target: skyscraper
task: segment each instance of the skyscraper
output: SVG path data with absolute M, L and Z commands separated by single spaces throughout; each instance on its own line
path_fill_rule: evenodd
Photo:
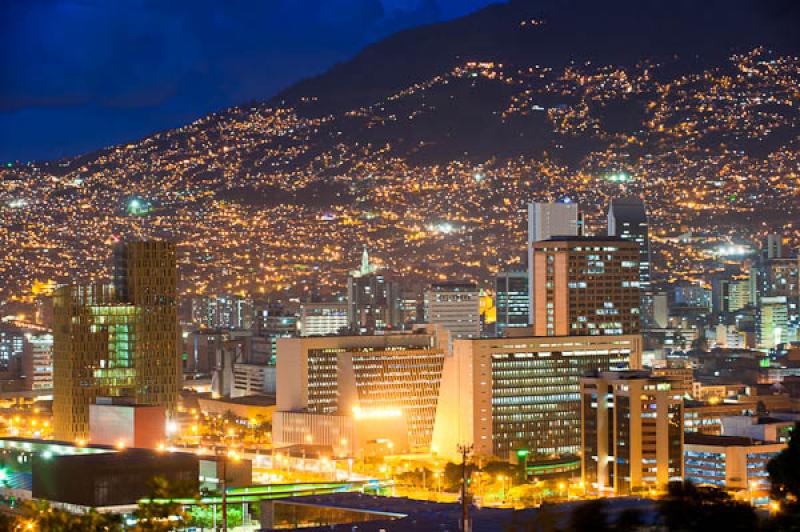
M 502 337 L 508 328 L 528 327 L 530 319 L 529 317 L 530 303 L 528 285 L 528 272 L 521 270 L 512 270 L 498 273 L 495 280 L 496 334 Z
M 535 297 L 535 309 L 534 330 L 537 336 L 598 335 L 638 334 L 640 328 L 639 261 L 639 249 L 635 242 L 612 237 L 570 237 L 552 239 L 533 244 L 534 281 L 531 289 Z
M 197 296 L 192 299 L 192 322 L 199 327 L 211 329 L 221 328 L 232 329 L 248 329 L 252 328 L 254 311 L 253 302 L 248 298 L 229 295 L 213 295 L 209 296 Z
M 614 236 L 637 242 L 639 246 L 639 254 L 640 288 L 645 292 L 649 290 L 651 281 L 650 266 L 649 227 L 645 205 L 642 199 L 634 197 L 614 198 L 611 202 L 608 214 L 608 236 Z
M 757 344 L 760 349 L 766 350 L 775 348 L 779 344 L 787 341 L 788 319 L 788 311 L 787 298 L 784 296 L 766 296 L 760 298 L 757 310 Z
M 764 257 L 768 259 L 779 259 L 783 258 L 783 235 L 779 233 L 775 234 L 768 234 L 765 242 L 764 253 Z
M 529 288 L 533 286 L 533 244 L 540 241 L 547 240 L 554 236 L 577 236 L 583 234 L 579 218 L 578 205 L 566 200 L 558 203 L 546 203 L 536 202 L 528 204 L 528 240 L 527 244 Z M 529 298 L 530 302 L 529 315 L 530 324 L 535 319 L 534 304 L 535 295 L 531 290 Z
M 767 243 L 768 249 L 762 250 L 762 257 L 751 266 L 750 273 L 751 302 L 758 308 L 765 304 L 775 306 L 775 298 L 784 298 L 786 307 L 786 322 L 782 329 L 781 335 L 782 341 L 796 341 L 800 336 L 800 258 L 794 257 L 785 257 L 780 244 L 781 240 L 779 235 L 769 235 L 772 239 Z
M 66 286 L 57 290 L 54 297 L 54 344 L 53 377 L 54 396 L 53 407 L 55 437 L 67 440 L 86 438 L 88 434 L 89 407 L 99 396 L 128 397 L 138 404 L 163 406 L 172 413 L 177 405 L 180 386 L 180 364 L 178 349 L 176 248 L 174 244 L 160 241 L 135 241 L 118 245 L 114 251 L 114 279 L 112 285 Z
M 642 325 L 647 328 L 652 326 L 652 305 L 649 234 L 649 225 L 644 201 L 637 197 L 612 198 L 608 213 L 608 235 L 634 241 L 639 245 L 639 286 L 641 290 L 641 301 L 640 305 L 642 316 Z

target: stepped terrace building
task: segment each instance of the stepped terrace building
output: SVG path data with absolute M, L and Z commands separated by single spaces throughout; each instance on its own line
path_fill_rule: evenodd
M 276 447 L 303 444 L 325 445 L 342 454 L 352 455 L 359 452 L 370 442 L 384 441 L 397 452 L 429 450 L 437 411 L 440 384 L 445 355 L 433 336 L 426 334 L 402 334 L 398 335 L 285 338 L 278 339 L 277 380 L 277 411 L 273 419 L 273 436 Z

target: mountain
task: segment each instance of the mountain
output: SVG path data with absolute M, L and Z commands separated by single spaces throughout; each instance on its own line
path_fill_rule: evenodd
M 335 66 L 326 73 L 296 84 L 273 100 L 297 106 L 304 97 L 317 97 L 303 110 L 310 114 L 340 112 L 374 103 L 412 84 L 425 81 L 466 61 L 489 61 L 523 67 L 538 64 L 558 67 L 590 61 L 598 64 L 631 65 L 642 60 L 662 60 L 677 55 L 685 60 L 714 65 L 735 50 L 749 50 L 756 46 L 764 46 L 793 53 L 800 47 L 800 36 L 795 29 L 800 17 L 800 4 L 790 0 L 711 0 L 700 2 L 689 0 L 620 0 L 602 1 L 580 0 L 526 0 L 494 5 L 461 19 L 403 31 L 367 48 L 350 61 Z
M 533 199 L 551 200 L 568 196 L 581 204 L 596 232 L 602 231 L 604 211 L 611 196 L 637 194 L 646 197 L 653 223 L 657 279 L 696 278 L 716 266 L 709 252 L 720 241 L 759 239 L 766 230 L 783 230 L 794 243 L 800 243 L 799 85 L 800 6 L 788 0 L 633 1 L 544 1 L 497 4 L 458 20 L 407 30 L 373 45 L 323 75 L 299 83 L 268 101 L 227 109 L 177 129 L 67 160 L 17 165 L 0 170 L 0 300 L 23 297 L 34 279 L 77 280 L 106 274 L 109 242 L 132 235 L 177 239 L 182 253 L 182 291 L 233 291 L 299 294 L 337 291 L 365 245 L 391 267 L 412 278 L 464 277 L 485 280 L 500 267 L 519 265 L 524 248 L 524 204 Z M 702 244 L 690 252 L 668 237 L 688 231 L 704 234 Z

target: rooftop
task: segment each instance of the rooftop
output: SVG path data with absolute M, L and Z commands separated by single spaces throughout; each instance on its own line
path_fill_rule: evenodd
M 701 445 L 727 447 L 756 446 L 774 444 L 779 442 L 765 441 L 747 437 L 733 436 L 711 435 L 695 433 L 684 433 L 684 445 Z

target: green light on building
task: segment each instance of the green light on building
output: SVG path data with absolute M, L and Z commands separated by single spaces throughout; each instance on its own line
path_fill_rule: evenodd
M 149 212 L 150 208 L 149 204 L 143 200 L 137 198 L 133 198 L 128 202 L 127 209 L 128 213 L 135 216 L 141 216 L 145 215 Z

